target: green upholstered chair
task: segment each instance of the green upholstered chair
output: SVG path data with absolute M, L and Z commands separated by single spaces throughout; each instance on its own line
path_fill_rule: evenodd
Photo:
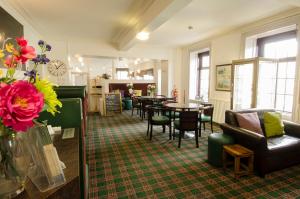
M 223 149 L 223 145 L 234 144 L 234 138 L 229 135 L 221 133 L 213 133 L 208 136 L 208 163 L 209 163 L 214 166 L 219 167 L 220 167 L 223 165 L 222 160 Z
M 165 116 L 165 113 L 169 111 L 168 109 L 161 107 L 153 106 L 147 106 L 148 118 L 148 119 L 147 137 L 149 133 L 150 133 L 150 140 L 152 140 L 153 125 L 162 126 L 163 128 L 163 132 L 165 132 L 165 126 L 168 126 L 169 128 L 169 139 L 171 139 L 171 127 L 172 129 L 171 122 L 171 118 Z M 163 114 L 157 115 L 153 114 L 156 112 L 160 112 Z M 150 128 L 150 132 L 149 131 Z
M 203 123 L 203 128 L 205 131 L 205 123 L 210 123 L 211 128 L 211 132 L 213 132 L 213 113 L 214 109 L 213 105 L 209 105 L 211 106 L 205 106 L 202 114 L 201 114 L 199 118 L 200 126 L 200 130 Z
M 198 135 L 199 131 L 198 126 L 198 118 L 199 112 L 197 111 L 182 111 L 180 112 L 179 113 L 179 119 L 175 120 L 174 123 L 173 138 L 175 138 L 175 129 L 179 130 L 179 137 L 178 148 L 182 147 L 181 146 L 181 140 L 183 136 L 184 138 L 184 132 L 187 131 L 194 131 L 195 133 L 195 137 L 196 145 L 197 149 L 199 147 L 198 140 Z

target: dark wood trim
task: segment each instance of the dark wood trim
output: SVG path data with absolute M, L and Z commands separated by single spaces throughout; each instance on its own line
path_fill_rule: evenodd
M 294 30 L 290 31 L 277 34 L 264 37 L 260 38 L 257 39 L 257 43 L 258 55 L 260 57 L 264 57 L 264 45 L 268 43 L 279 41 L 285 40 L 298 37 L 297 36 L 297 30 Z
M 205 52 L 198 53 L 198 61 L 197 76 L 197 85 L 196 90 L 197 88 L 196 92 L 197 96 L 200 96 L 201 80 L 200 82 L 201 76 L 201 70 L 205 69 L 209 69 L 209 67 L 203 67 L 202 62 L 204 56 L 210 56 L 210 55 L 209 51 L 205 51 Z

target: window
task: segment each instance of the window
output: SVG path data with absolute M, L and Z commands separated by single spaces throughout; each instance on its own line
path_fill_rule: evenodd
M 293 104 L 294 86 L 296 70 L 297 41 L 296 36 L 296 31 L 291 31 L 257 39 L 257 43 L 258 55 L 265 58 L 272 58 L 277 60 L 277 64 L 271 63 L 267 63 L 259 65 L 258 86 L 258 92 L 257 107 L 266 108 L 274 108 L 279 111 L 287 115 L 291 115 L 292 111 Z
M 296 31 L 293 30 L 282 33 L 270 35 L 258 38 L 256 42 L 256 47 L 255 47 L 258 57 L 241 60 L 233 61 L 234 69 L 234 83 L 232 105 L 233 108 L 271 108 L 283 113 L 284 119 L 291 119 L 293 109 L 294 87 L 296 72 L 297 41 L 296 36 Z
M 117 79 L 121 80 L 128 79 L 129 79 L 129 69 L 127 68 L 116 68 L 116 71 Z
M 205 52 L 198 53 L 200 52 L 195 52 L 191 53 L 190 68 L 190 78 L 189 95 L 190 99 L 197 99 L 201 98 L 205 101 L 208 101 L 209 85 L 209 74 L 210 60 L 209 51 L 205 51 Z

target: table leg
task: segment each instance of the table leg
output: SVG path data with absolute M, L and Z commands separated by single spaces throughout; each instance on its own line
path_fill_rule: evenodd
M 248 159 L 248 163 L 249 173 L 247 174 L 252 174 L 253 172 L 253 167 L 254 159 L 254 155 L 251 155 Z
M 227 164 L 226 160 L 227 162 L 227 154 L 225 150 L 223 148 L 223 157 L 222 155 L 223 163 L 223 167 L 224 173 L 226 170 Z
M 236 178 L 239 178 L 240 168 L 240 157 L 235 157 L 234 164 L 234 173 Z

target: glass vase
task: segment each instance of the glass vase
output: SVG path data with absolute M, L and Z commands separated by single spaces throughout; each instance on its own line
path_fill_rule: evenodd
M 31 158 L 28 149 L 26 145 L 26 133 L 17 133 L 6 130 L 2 128 L 0 134 L 0 198 L 12 198 L 21 193 L 24 189 L 24 187 L 27 171 L 29 167 Z

